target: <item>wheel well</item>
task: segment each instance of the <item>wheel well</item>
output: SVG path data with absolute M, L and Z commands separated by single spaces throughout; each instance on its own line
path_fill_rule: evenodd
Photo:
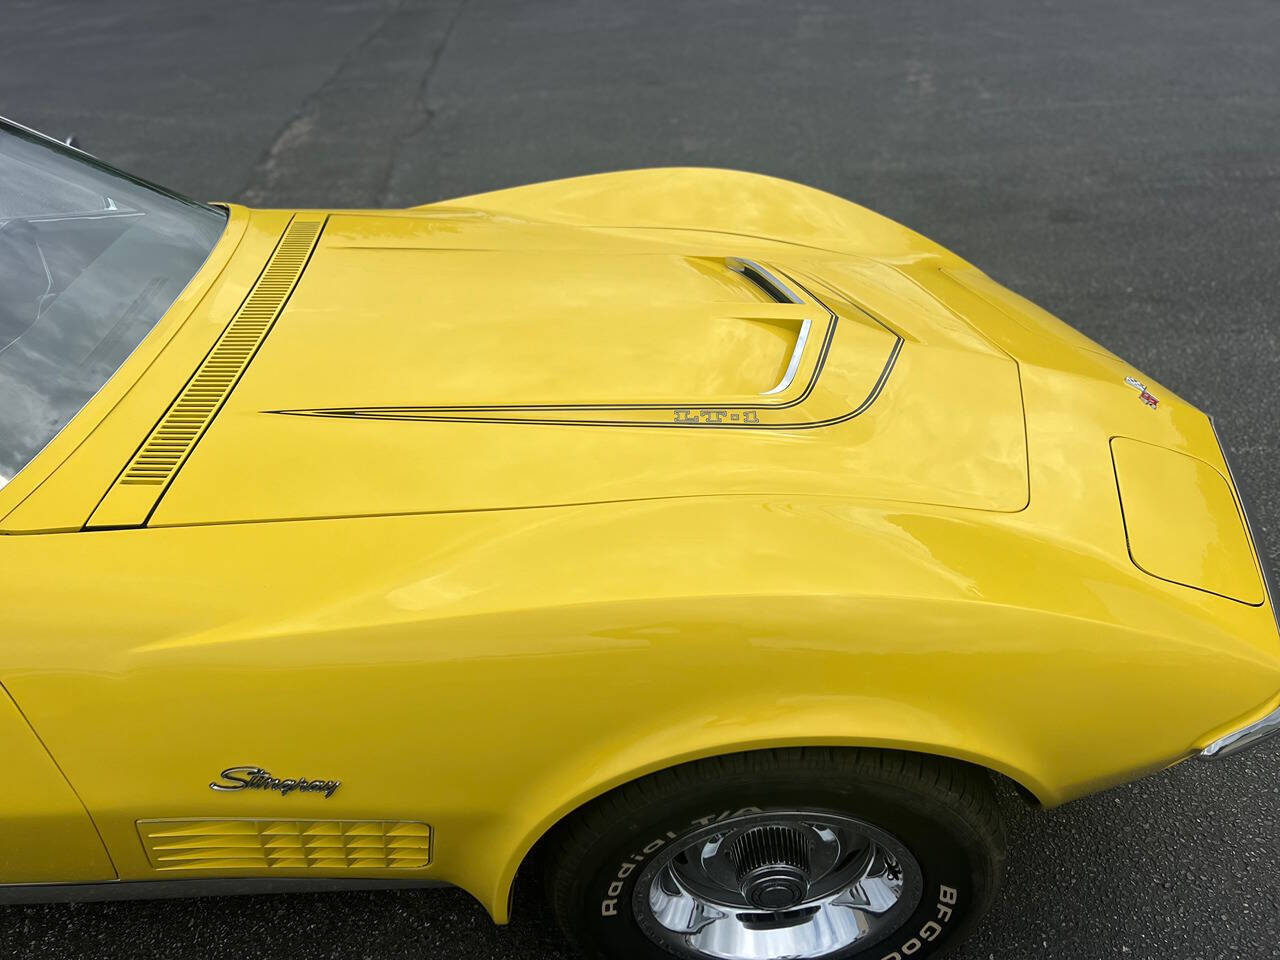
M 613 791 L 658 772 L 698 763 L 706 758 L 699 758 L 644 773 L 586 800 L 567 812 L 546 828 L 526 853 L 517 869 L 514 883 L 508 892 L 508 916 L 514 908 L 516 887 L 536 887 L 542 872 L 542 862 L 566 824 L 580 811 Z M 1016 779 L 986 766 L 948 756 L 918 751 L 909 751 L 857 746 L 826 748 L 867 753 L 911 753 L 929 757 L 988 775 L 999 794 L 1015 796 L 1026 805 L 1039 808 L 1042 804 L 1034 792 Z M 743 753 L 764 753 L 768 748 L 749 751 L 732 751 L 721 756 Z

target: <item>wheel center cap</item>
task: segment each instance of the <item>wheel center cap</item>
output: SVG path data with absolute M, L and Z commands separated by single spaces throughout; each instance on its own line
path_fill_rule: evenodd
M 741 884 L 742 895 L 751 903 L 761 909 L 775 912 L 790 909 L 803 901 L 808 889 L 808 878 L 803 871 L 784 864 L 770 864 L 752 872 Z
M 810 862 L 808 846 L 805 836 L 800 830 L 784 826 L 768 825 L 749 830 L 735 839 L 727 854 L 736 867 L 739 889 L 746 901 L 760 909 L 775 912 L 789 909 L 803 902 L 809 892 Z
M 674 960 L 756 960 L 766 957 L 800 957 L 867 956 L 867 950 L 895 931 L 920 903 L 924 882 L 918 863 L 901 842 L 873 824 L 830 810 L 760 810 L 714 821 L 673 839 L 640 869 L 630 900 L 635 920 L 646 937 Z

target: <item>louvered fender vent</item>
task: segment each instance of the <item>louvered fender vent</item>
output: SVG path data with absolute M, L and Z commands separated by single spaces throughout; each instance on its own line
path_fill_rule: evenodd
M 364 870 L 397 871 L 420 870 L 431 863 L 431 828 L 425 823 L 405 821 L 270 820 L 264 819 L 193 820 L 138 820 L 137 829 L 152 868 L 162 871 L 238 871 L 249 874 L 283 871 L 299 871 L 314 874 Z

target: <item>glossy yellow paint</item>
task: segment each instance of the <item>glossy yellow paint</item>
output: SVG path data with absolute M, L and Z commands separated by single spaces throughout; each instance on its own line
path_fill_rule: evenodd
M 958 340 L 934 329 L 932 319 L 885 302 L 901 319 L 891 327 L 818 280 L 839 273 L 803 255 L 737 241 L 706 258 L 707 241 L 667 237 L 583 237 L 581 230 L 447 217 L 448 232 L 427 217 L 331 216 L 306 275 L 236 391 L 156 510 L 152 525 L 531 507 L 583 502 L 777 492 L 935 501 L 996 510 L 1017 510 L 1026 504 L 1026 460 L 1016 365 L 973 335 Z M 761 304 L 757 288 L 724 266 L 728 254 L 766 260 L 813 291 L 804 305 Z M 730 409 L 744 405 L 764 424 L 797 423 L 796 430 L 678 430 L 674 410 Z M 860 417 L 819 430 L 802 426 L 843 417 L 870 396 L 901 338 L 909 338 L 891 373 L 901 388 L 876 399 L 876 417 Z M 774 398 L 759 395 L 777 383 L 805 318 L 817 324 L 791 388 Z M 408 411 L 406 416 L 503 417 L 472 424 L 401 419 L 413 405 L 450 406 L 450 410 Z M 921 417 L 918 407 L 940 391 L 952 395 L 953 416 Z M 820 349 L 830 322 L 824 304 L 841 314 L 827 360 L 820 366 Z M 643 409 L 597 411 L 580 405 L 647 405 Z M 283 409 L 354 416 L 263 415 Z M 622 422 L 619 428 L 580 426 L 584 418 Z M 485 410 L 493 404 L 532 404 L 529 410 Z
M 1229 481 L 1210 465 L 1196 458 L 1119 436 L 1111 441 L 1130 554 L 1135 564 L 1152 575 L 1251 604 L 1262 604 L 1265 594 L 1254 553 Z
M 12 700 L 0 690 L 0 755 L 4 761 L 5 788 L 2 794 L 0 836 L 0 878 L 9 883 L 96 882 L 115 880 L 117 876 L 81 803 Z
M 851 204 L 795 184 L 723 171 L 672 170 L 581 178 L 405 211 L 333 213 L 284 313 L 144 527 L 83 530 L 97 505 L 235 311 L 284 230 L 290 215 L 233 208 L 229 237 L 162 326 L 69 429 L 77 440 L 39 458 L 0 494 L 0 600 L 7 617 L 0 676 L 97 825 L 103 844 L 82 840 L 54 862 L 77 878 L 107 850 L 121 880 L 155 879 L 137 820 L 412 821 L 431 825 L 433 853 L 423 874 L 467 888 L 504 921 L 510 882 L 527 849 L 559 818 L 611 786 L 684 760 L 755 747 L 817 743 L 889 747 L 963 758 L 1016 779 L 1049 805 L 1161 768 L 1274 706 L 1280 686 L 1280 640 L 1268 601 L 1252 605 L 1149 575 L 1130 560 L 1111 443 L 1124 436 L 1227 472 L 1207 417 L 1145 377 L 1162 402 L 1153 411 L 1124 380 L 1136 371 L 922 237 Z M 256 764 L 279 776 L 342 779 L 335 794 L 214 793 L 208 785 L 224 767 Z M 803 288 L 803 304 L 773 304 L 724 265 L 727 258 L 750 258 Z M 806 318 L 814 329 L 790 391 L 768 398 Z M 1236 505 L 1199 491 L 1215 525 L 1239 524 Z M 1155 509 L 1196 498 L 1197 472 L 1155 501 Z M 679 410 L 727 414 L 682 427 Z M 0 807 L 0 839 L 22 820 Z M 66 805 L 59 817 L 83 829 L 86 815 Z M 1180 526 L 1189 551 L 1207 527 Z M 261 868 L 222 866 L 220 875 L 254 875 Z

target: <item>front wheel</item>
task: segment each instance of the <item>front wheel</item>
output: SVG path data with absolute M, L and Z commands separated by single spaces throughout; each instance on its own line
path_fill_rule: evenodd
M 779 960 L 785 958 L 900 960 L 929 957 L 962 937 L 992 903 L 1002 878 L 1005 853 L 1004 829 L 986 774 L 966 765 L 927 756 L 870 750 L 808 748 L 742 753 L 685 764 L 620 787 L 577 812 L 556 833 L 547 875 L 549 899 L 566 935 L 591 957 L 708 960 Z

